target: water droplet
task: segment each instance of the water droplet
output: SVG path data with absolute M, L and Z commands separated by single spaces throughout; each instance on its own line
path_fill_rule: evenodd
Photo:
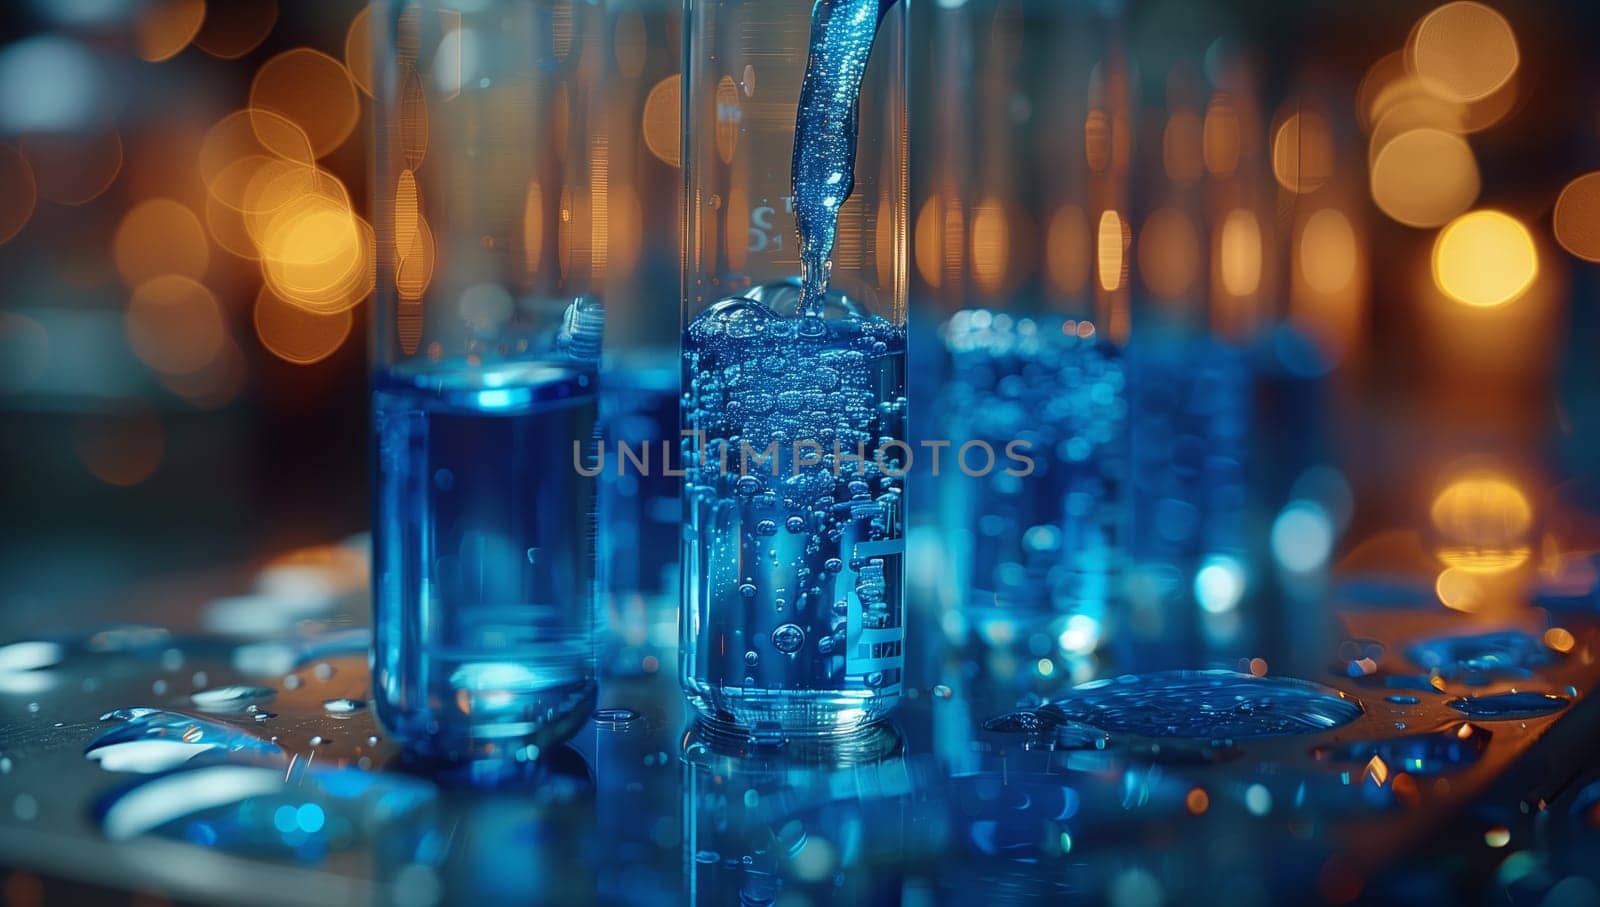
M 335 671 L 332 665 L 325 662 L 319 662 L 313 668 L 313 676 L 320 681 L 325 681 L 329 679 L 334 675 Z
M 742 597 L 749 599 L 754 598 L 757 592 L 757 588 L 752 584 L 746 583 L 739 586 L 739 591 Z
M 799 516 L 791 516 L 786 521 L 786 527 L 789 532 L 797 534 L 802 533 L 806 530 L 806 522 L 804 518 Z
M 953 696 L 953 691 L 948 685 L 938 684 L 933 687 L 932 694 L 936 699 L 950 700 Z
M 1478 761 L 1492 736 L 1491 732 L 1468 723 L 1462 723 L 1444 730 L 1398 736 L 1374 741 L 1358 741 L 1315 750 L 1314 754 L 1318 759 L 1347 764 L 1365 765 L 1377 756 L 1394 771 L 1420 775 L 1435 775 L 1472 765 Z
M 23 641 L 0 646 L 0 673 L 35 670 L 53 666 L 61 662 L 64 656 L 63 647 L 57 643 L 44 641 Z
M 294 646 L 280 642 L 259 642 L 242 645 L 235 649 L 231 660 L 234 667 L 243 673 L 252 675 L 269 676 L 286 674 L 294 668 L 298 657 Z
M 774 520 L 766 519 L 758 521 L 754 528 L 755 534 L 763 537 L 776 535 L 778 529 L 777 524 Z
M 1359 703 L 1335 690 L 1312 682 L 1281 677 L 1259 677 L 1227 671 L 1172 671 L 1138 675 L 1128 675 L 1084 684 L 1039 709 L 1059 722 L 1072 721 L 1116 733 L 1145 736 L 1220 739 L 1310 733 L 1346 724 L 1363 714 Z
M 191 765 L 178 772 L 154 777 L 110 793 L 95 804 L 94 811 L 104 835 L 116 842 L 148 834 L 256 858 L 294 862 L 332 850 L 358 847 L 382 837 L 389 822 L 417 823 L 416 814 L 438 795 L 431 782 L 391 773 L 371 773 L 350 769 L 330 769 L 299 773 L 292 781 L 285 778 L 282 769 L 244 765 Z
M 295 690 L 300 688 L 303 682 L 299 676 L 294 674 L 289 674 L 284 677 L 282 681 L 283 687 L 288 690 Z
M 1414 705 L 1420 702 L 1419 698 L 1415 696 L 1398 694 L 1386 696 L 1386 701 L 1396 704 L 1405 705 Z
M 326 700 L 323 704 L 324 710 L 330 714 L 339 715 L 348 715 L 366 708 L 367 703 L 363 700 L 348 698 L 337 698 Z
M 208 760 L 275 762 L 281 759 L 282 751 L 276 746 L 228 725 L 180 713 L 136 707 L 107 713 L 102 720 L 117 720 L 123 723 L 100 734 L 86 747 L 84 756 L 107 770 L 151 773 L 169 770 L 203 756 Z
M 309 738 L 308 743 L 310 746 L 315 747 L 321 746 L 327 743 L 328 739 L 321 735 L 315 735 Z
M 1495 679 L 1525 679 L 1532 676 L 1533 669 L 1553 663 L 1560 656 L 1544 645 L 1541 639 L 1520 631 L 1503 631 L 1493 633 L 1446 637 L 1417 642 L 1407 648 L 1406 655 L 1411 661 L 1448 681 L 1456 680 L 1469 685 L 1484 685 Z
M 1498 694 L 1457 698 L 1446 703 L 1449 707 L 1470 717 L 1482 720 L 1508 720 L 1540 716 L 1562 710 L 1571 702 L 1564 697 L 1552 694 L 1529 692 L 1511 692 Z
M 744 661 L 747 666 L 753 667 L 757 665 L 759 661 L 759 654 L 752 650 L 746 652 L 744 656 Z
M 275 691 L 270 688 L 244 685 L 230 685 L 192 693 L 190 699 L 196 707 L 209 712 L 241 712 L 251 705 L 270 701 L 275 695 Z
M 771 637 L 772 645 L 780 652 L 787 654 L 792 654 L 798 651 L 803 646 L 805 634 L 802 628 L 795 624 L 789 623 L 780 626 L 773 630 Z
M 823 563 L 824 570 L 830 573 L 839 573 L 843 568 L 843 563 L 841 559 L 837 558 L 829 558 Z

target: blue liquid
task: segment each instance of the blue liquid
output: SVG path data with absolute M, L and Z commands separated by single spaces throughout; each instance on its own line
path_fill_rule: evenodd
M 846 310 L 826 319 L 784 314 L 755 299 L 730 299 L 711 306 L 684 332 L 684 428 L 701 433 L 686 444 L 688 523 L 684 536 L 681 680 L 691 703 L 703 716 L 757 734 L 847 731 L 886 714 L 900 696 L 902 669 L 903 478 L 895 476 L 898 449 L 885 448 L 884 469 L 873 457 L 881 439 L 905 438 L 905 338 L 903 328 Z M 798 296 L 787 286 L 753 292 L 792 312 Z M 773 463 L 741 462 L 743 441 L 755 455 L 776 441 Z M 865 463 L 834 457 L 835 448 L 851 457 L 864 448 Z M 817 443 L 820 453 L 803 446 L 796 452 L 795 441 Z
M 1247 484 L 1248 442 L 1253 416 L 1250 366 L 1241 350 L 1210 339 L 1173 338 L 1154 334 L 1131 343 L 1128 350 L 1130 405 L 1130 572 L 1127 629 L 1116 638 L 1120 668 L 1128 670 L 1179 669 L 1256 654 L 1251 636 L 1270 621 L 1265 615 L 1251 615 L 1244 597 L 1260 574 L 1252 568 L 1247 519 L 1250 490 Z
M 619 368 L 603 377 L 600 408 L 607 458 L 599 480 L 601 594 L 607 621 L 607 662 L 615 673 L 637 674 L 646 669 L 646 658 L 656 658 L 655 665 L 664 664 L 676 640 L 679 536 L 682 522 L 681 480 L 669 471 L 677 459 L 679 420 L 678 372 L 675 362 L 656 368 Z M 643 463 L 622 456 L 621 444 L 635 457 L 647 456 Z M 672 463 L 663 460 L 663 443 L 672 454 Z
M 1127 404 L 1124 368 L 1118 350 L 1094 337 L 1079 337 L 1076 323 L 1058 317 L 1022 318 L 983 310 L 957 312 L 941 331 L 952 371 L 942 393 L 943 435 L 952 444 L 938 474 L 941 518 L 952 547 L 945 573 L 978 637 L 994 647 L 1015 643 L 1027 665 L 1043 653 L 1027 648 L 1035 634 L 1046 633 L 1058 646 L 1065 630 L 1065 655 L 1085 655 L 1094 650 L 1121 567 L 1126 459 Z M 999 468 L 977 476 L 965 474 L 955 456 L 964 444 L 983 441 L 1001 457 L 1013 440 L 1025 440 L 1034 466 L 1030 475 L 1016 477 Z M 1083 617 L 1068 628 L 1071 615 Z
M 1510 692 L 1497 694 L 1465 697 L 1452 700 L 1447 703 L 1449 707 L 1470 717 L 1482 720 L 1509 720 L 1536 717 L 1560 711 L 1570 705 L 1570 700 L 1559 695 L 1531 692 Z
M 1307 681 L 1290 678 L 1262 677 L 1217 670 L 1201 671 L 1174 671 L 1122 676 L 1081 685 L 1037 710 L 1041 716 L 1057 722 L 1074 722 L 1103 730 L 1115 736 L 1198 738 L 1215 740 L 1318 732 L 1349 723 L 1363 714 L 1361 704 L 1337 690 Z
M 814 316 L 821 314 L 825 302 L 839 210 L 852 193 L 858 131 L 860 87 L 880 21 L 896 0 L 817 0 L 813 8 L 808 63 L 798 104 L 791 176 L 798 235 L 800 242 L 804 295 L 800 312 Z
M 581 475 L 572 463 L 574 442 L 591 452 L 597 407 L 593 372 L 577 365 L 522 362 L 478 367 L 459 365 L 429 371 L 376 374 L 373 402 L 375 498 L 373 537 L 375 616 L 373 690 L 377 715 L 393 735 L 418 754 L 448 758 L 533 753 L 573 734 L 591 712 L 595 695 L 593 656 L 593 565 L 595 480 Z

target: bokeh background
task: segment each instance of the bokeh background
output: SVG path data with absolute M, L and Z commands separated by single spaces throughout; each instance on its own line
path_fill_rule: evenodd
M 1048 149 L 1068 171 L 1129 167 L 1130 202 L 1040 213 L 1006 207 L 1035 188 L 1025 181 L 998 195 L 940 168 L 942 87 L 953 65 L 928 41 L 913 59 L 916 169 L 912 215 L 915 294 L 926 318 L 1028 291 L 1069 300 L 1126 293 L 1148 311 L 1185 306 L 1218 335 L 1248 340 L 1260 327 L 1287 323 L 1315 341 L 1331 407 L 1330 453 L 1356 503 L 1336 557 L 1358 566 L 1365 542 L 1394 546 L 1393 527 L 1410 526 L 1418 563 L 1438 570 L 1423 534 L 1453 476 L 1472 477 L 1473 510 L 1529 548 L 1529 564 L 1582 544 L 1593 487 L 1597 424 L 1593 261 L 1600 260 L 1600 67 L 1580 37 L 1600 23 L 1600 12 L 1577 0 L 1530 3 L 1011 3 L 1016 25 L 1065 10 L 1103 23 L 1134 64 L 1119 83 L 1129 114 L 1084 103 L 1029 114 L 1057 124 Z M 22 0 L 0 12 L 0 459 L 9 529 L 0 556 L 5 613 L 23 629 L 62 619 L 77 602 L 107 602 L 134 581 L 356 532 L 366 524 L 365 279 L 346 281 L 334 296 L 286 292 L 273 267 L 321 269 L 341 279 L 370 265 L 359 225 L 369 216 L 370 49 L 360 3 L 283 0 Z M 613 162 L 609 296 L 625 312 L 671 312 L 676 278 L 677 5 L 646 2 L 615 18 L 610 60 L 621 74 L 611 124 L 632 138 L 632 159 Z M 278 116 L 304 129 L 318 173 L 341 188 L 349 207 L 273 227 L 238 185 L 261 150 L 239 125 Z M 936 0 L 916 12 L 929 33 L 962 3 Z M 1004 77 L 1024 83 L 1058 76 L 1026 59 Z M 1009 127 L 967 132 L 974 155 Z M 1189 209 L 1162 204 L 1167 190 L 1197 194 Z

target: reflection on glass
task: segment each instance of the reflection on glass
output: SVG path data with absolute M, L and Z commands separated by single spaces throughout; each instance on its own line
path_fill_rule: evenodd
M 791 894 L 813 903 L 883 903 L 899 901 L 904 883 L 903 857 L 907 805 L 914 792 L 900 731 L 890 725 L 875 725 L 847 738 L 799 738 L 777 748 L 722 736 L 699 723 L 687 732 L 683 741 L 684 871 L 687 902 L 714 904 L 772 904 Z

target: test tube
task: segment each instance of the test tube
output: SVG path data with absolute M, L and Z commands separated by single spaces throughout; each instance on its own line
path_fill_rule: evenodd
M 903 667 L 904 476 L 914 457 L 905 440 L 906 186 L 905 5 L 864 0 L 690 0 L 685 9 L 683 161 L 686 192 L 682 297 L 682 376 L 685 468 L 680 674 L 689 703 L 705 718 L 758 736 L 847 732 L 885 715 L 900 698 Z M 854 188 L 845 200 L 832 188 L 795 196 L 790 176 L 820 161 L 797 135 L 797 119 L 819 115 L 801 104 L 815 17 L 857 12 L 868 25 L 882 11 L 860 86 L 858 119 L 837 123 L 832 137 L 857 136 L 855 165 L 813 175 L 826 186 Z M 796 210 L 807 211 L 807 198 L 820 205 L 832 197 L 837 222 L 830 267 L 802 267 Z M 827 297 L 806 296 L 801 281 L 827 274 Z M 810 72 L 824 79 L 838 74 L 821 58 Z
M 1123 346 L 1127 333 L 1127 296 L 1121 268 L 1128 173 L 1112 147 L 1127 139 L 1129 87 L 1112 18 L 1090 4 L 973 0 L 928 12 L 937 58 L 960 64 L 932 66 L 927 130 L 914 233 L 920 296 L 941 315 L 939 353 L 945 369 L 932 430 L 950 445 L 951 461 L 926 479 L 937 491 L 941 628 L 984 668 L 977 675 L 1014 699 L 1018 688 L 1048 691 L 1095 674 L 1120 588 L 1126 518 L 1127 398 Z M 978 470 L 991 450 L 1005 468 Z
M 581 727 L 594 702 L 594 481 L 591 469 L 603 308 L 607 148 L 594 111 L 603 94 L 603 4 L 531 0 L 461 4 L 391 1 L 374 6 L 376 294 L 373 316 L 373 691 L 378 718 L 412 754 L 447 759 L 534 758 Z
M 612 0 L 610 45 L 613 49 L 605 104 L 610 156 L 606 303 L 608 323 L 601 383 L 600 411 L 605 457 L 599 479 L 599 532 L 600 602 L 606 630 L 600 645 L 602 673 L 634 676 L 670 670 L 677 649 L 678 543 L 681 521 L 681 482 L 676 470 L 679 421 L 678 316 L 676 301 L 679 260 L 680 134 L 681 0 Z

